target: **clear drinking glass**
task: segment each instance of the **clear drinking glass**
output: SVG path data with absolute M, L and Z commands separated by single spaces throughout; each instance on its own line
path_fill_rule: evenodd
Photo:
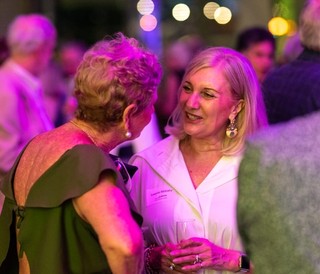
M 190 220 L 185 220 L 177 221 L 176 224 L 176 239 L 178 244 L 181 240 L 190 238 L 190 237 L 194 236 L 195 230 L 194 232 L 195 220 L 193 219 L 188 219 Z

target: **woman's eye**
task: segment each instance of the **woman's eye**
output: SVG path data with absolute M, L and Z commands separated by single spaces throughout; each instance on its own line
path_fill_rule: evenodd
M 205 98 L 214 98 L 215 97 L 214 94 L 213 94 L 209 92 L 202 92 L 202 96 Z
M 183 88 L 184 91 L 188 93 L 192 92 L 191 91 L 191 87 L 187 85 L 184 85 Z

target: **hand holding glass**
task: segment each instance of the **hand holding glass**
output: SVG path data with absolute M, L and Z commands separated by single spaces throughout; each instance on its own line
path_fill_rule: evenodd
M 182 240 L 187 239 L 193 236 L 194 230 L 195 219 L 191 219 L 189 220 L 177 221 L 176 224 L 176 235 L 177 243 L 178 243 Z

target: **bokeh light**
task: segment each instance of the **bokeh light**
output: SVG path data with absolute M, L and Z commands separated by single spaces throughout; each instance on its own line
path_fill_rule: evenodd
M 174 18 L 178 21 L 184 21 L 188 19 L 190 15 L 190 8 L 185 4 L 180 3 L 180 4 L 175 5 L 173 9 L 172 10 L 172 14 Z
M 288 33 L 289 27 L 288 23 L 284 18 L 280 17 L 273 17 L 268 23 L 268 28 L 271 33 L 276 36 L 282 36 Z
M 216 10 L 216 9 L 220 7 L 220 5 L 215 2 L 209 2 L 204 6 L 203 10 L 203 14 L 209 19 L 214 19 L 214 14 Z
M 297 32 L 297 25 L 295 21 L 293 20 L 289 20 L 291 19 L 287 20 L 288 26 L 288 30 L 287 34 L 288 36 L 292 36 L 296 34 Z
M 148 15 L 152 13 L 154 9 L 154 4 L 152 0 L 140 0 L 137 4 L 137 8 L 138 12 L 142 15 Z
M 219 24 L 226 24 L 230 21 L 232 17 L 232 13 L 231 10 L 226 7 L 218 7 L 214 13 L 214 18 L 217 22 Z
M 151 15 L 143 15 L 140 19 L 140 27 L 145 31 L 151 31 L 155 29 L 157 25 L 157 20 L 155 16 Z

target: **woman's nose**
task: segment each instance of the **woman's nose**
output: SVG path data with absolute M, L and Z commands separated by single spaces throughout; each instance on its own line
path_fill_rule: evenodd
M 199 107 L 199 95 L 197 93 L 194 93 L 190 94 L 190 95 L 187 101 L 187 105 L 189 108 L 193 108 L 195 109 Z

